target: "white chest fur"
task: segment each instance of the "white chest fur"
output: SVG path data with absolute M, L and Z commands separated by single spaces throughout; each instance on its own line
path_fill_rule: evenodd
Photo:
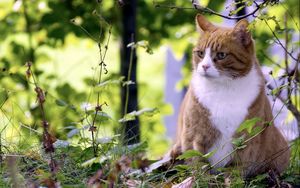
M 215 78 L 213 79 L 204 77 L 198 74 L 198 72 L 194 72 L 192 79 L 192 86 L 196 97 L 201 104 L 211 112 L 210 120 L 215 127 L 221 132 L 221 136 L 215 142 L 208 152 L 215 150 L 215 154 L 208 159 L 211 165 L 216 163 L 227 155 L 233 150 L 232 142 L 232 137 L 239 126 L 244 120 L 248 112 L 248 109 L 258 95 L 260 87 L 261 81 L 256 69 L 253 68 L 245 77 L 232 80 L 228 78 Z M 217 167 L 224 167 L 231 159 L 231 155 L 215 166 Z

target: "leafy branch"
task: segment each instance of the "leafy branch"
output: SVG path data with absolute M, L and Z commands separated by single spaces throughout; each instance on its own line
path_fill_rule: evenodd
M 256 8 L 251 12 L 247 14 L 240 16 L 227 16 L 219 13 L 207 7 L 204 7 L 195 2 L 195 0 L 192 0 L 192 3 L 195 9 L 200 11 L 201 12 L 207 13 L 210 14 L 219 16 L 223 18 L 230 19 L 238 20 L 241 19 L 246 18 L 250 16 L 256 17 L 255 16 L 256 12 L 257 12 L 263 8 L 264 8 L 268 1 L 264 1 L 260 4 L 259 4 L 254 1 L 252 2 L 254 3 Z
M 284 22 L 285 32 L 285 39 L 285 45 L 283 45 L 283 44 L 275 32 L 271 27 L 268 22 L 266 18 L 262 18 L 262 19 L 265 23 L 272 33 L 272 34 L 276 40 L 277 44 L 279 44 L 284 51 L 285 52 L 284 61 L 284 67 L 280 67 L 285 73 L 283 77 L 281 78 L 287 78 L 287 81 L 284 79 L 284 81 L 280 86 L 276 86 L 276 88 L 269 84 L 266 87 L 272 91 L 274 91 L 279 90 L 275 93 L 275 97 L 279 99 L 284 104 L 297 120 L 298 129 L 300 130 L 300 112 L 298 108 L 297 107 L 297 99 L 296 97 L 295 104 L 293 104 L 291 96 L 292 96 L 294 90 L 295 95 L 297 95 L 299 91 L 297 90 L 299 83 L 299 72 L 298 70 L 300 59 L 293 56 L 292 52 L 288 52 L 288 40 L 287 19 L 287 14 L 285 14 Z M 288 60 L 288 56 L 290 56 L 296 62 L 294 67 L 290 68 L 290 66 Z M 279 91 L 282 91 L 284 89 L 288 90 L 287 91 L 287 97 L 285 97 L 281 96 Z M 276 23 L 277 23 L 276 19 L 271 18 Z M 294 83 L 295 87 L 293 89 L 293 85 Z M 272 75 L 272 71 L 270 74 Z
M 262 3 L 258 4 L 257 2 L 253 1 L 253 4 L 254 2 L 256 8 L 251 12 L 245 15 L 239 16 L 229 16 L 222 14 L 219 13 L 207 7 L 204 7 L 199 4 L 194 0 L 192 0 L 192 3 L 193 7 L 182 7 L 174 5 L 159 4 L 154 1 L 153 2 L 155 8 L 160 8 L 177 9 L 196 10 L 202 13 L 205 13 L 218 16 L 224 18 L 233 20 L 237 20 L 249 17 L 250 16 L 256 17 L 255 14 L 260 10 L 261 10 L 266 7 L 266 5 L 273 1 L 263 1 Z

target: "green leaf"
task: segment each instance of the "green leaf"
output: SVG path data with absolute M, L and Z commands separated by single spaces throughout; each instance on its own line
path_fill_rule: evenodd
M 217 149 L 216 149 L 212 150 L 212 151 L 207 153 L 204 155 L 202 156 L 207 159 L 214 155 L 216 153 Z
M 230 11 L 229 16 L 235 15 L 244 8 L 247 6 L 244 5 L 242 6 L 241 6 L 238 8 L 232 11 Z
M 265 180 L 268 176 L 268 174 L 266 173 L 258 175 L 254 178 L 252 179 L 254 180 L 251 180 L 250 184 L 252 184 L 252 185 L 256 183 L 258 183 Z
M 134 48 L 141 47 L 147 50 L 145 51 L 150 54 L 153 54 L 153 51 L 150 47 L 149 42 L 145 40 L 143 40 L 136 42 L 137 43 L 133 42 L 129 43 L 127 46 L 127 48 Z
M 99 111 L 98 110 L 97 115 L 95 111 L 93 114 L 96 114 L 96 119 L 98 121 L 104 122 L 112 119 L 112 117 L 105 112 L 103 111 Z
M 198 151 L 194 150 L 189 150 L 185 151 L 185 152 L 176 158 L 179 160 L 189 159 L 195 157 L 200 157 L 204 155 L 202 154 Z
M 111 119 L 113 118 L 106 113 L 107 112 L 101 111 L 99 112 L 98 110 L 97 115 L 98 116 L 99 116 Z
M 244 145 L 245 135 L 242 135 L 241 137 L 233 139 L 232 142 L 232 144 L 236 146 L 236 147 L 240 147 Z
M 153 115 L 158 113 L 159 112 L 157 108 L 144 108 L 138 111 L 133 111 L 125 115 L 123 118 L 119 119 L 120 124 L 121 123 L 129 121 L 134 120 L 136 116 L 145 115 L 149 116 L 153 116 Z
M 182 171 L 186 171 L 190 169 L 190 166 L 186 165 L 176 165 L 174 168 L 179 171 L 182 172 Z
M 60 99 L 56 99 L 55 102 L 58 106 L 67 106 L 68 105 L 64 100 Z
M 255 127 L 251 132 L 249 135 L 251 137 L 261 132 L 263 129 L 262 127 Z
M 140 41 L 139 40 L 136 44 L 136 45 L 145 49 L 146 49 L 146 52 L 150 54 L 153 54 L 153 51 L 150 46 L 148 41 L 144 40 Z
M 140 110 L 135 113 L 136 116 L 139 116 L 144 114 L 145 115 L 149 116 L 153 116 L 153 115 L 158 113 L 158 109 L 156 108 L 144 108 Z
M 241 132 L 246 129 L 248 133 L 251 133 L 252 129 L 255 125 L 257 122 L 261 121 L 261 119 L 259 118 L 253 118 L 251 119 L 245 120 L 239 127 L 237 130 L 238 133 Z
M 110 80 L 104 81 L 97 85 L 96 91 L 98 91 L 98 88 L 101 88 L 105 86 L 114 85 L 118 85 L 123 82 L 123 81 L 125 77 L 121 76 L 123 77 L 118 78 L 120 79 L 114 80 Z
M 253 2 L 254 1 L 246 1 L 246 5 L 247 7 L 252 6 Z

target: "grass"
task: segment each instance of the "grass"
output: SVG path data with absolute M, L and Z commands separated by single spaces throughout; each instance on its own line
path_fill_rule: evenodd
M 219 169 L 221 173 L 217 174 L 211 174 L 205 171 L 203 167 L 207 163 L 194 161 L 191 165 L 178 165 L 170 169 L 162 169 L 156 170 L 151 173 L 144 173 L 132 174 L 132 169 L 143 169 L 152 162 L 145 159 L 146 144 L 141 144 L 131 147 L 120 146 L 115 140 L 110 143 L 103 144 L 100 151 L 103 154 L 96 158 L 94 158 L 91 147 L 85 148 L 70 145 L 66 147 L 57 148 L 54 154 L 58 167 L 55 177 L 49 172 L 49 156 L 43 152 L 43 149 L 37 145 L 30 150 L 17 152 L 16 156 L 5 155 L 5 159 L 1 164 L 1 168 L 0 172 L 2 176 L 0 183 L 0 187 L 10 187 L 13 182 L 18 182 L 18 185 L 23 185 L 27 186 L 34 185 L 41 185 L 51 187 L 51 182 L 59 183 L 62 187 L 83 187 L 95 185 L 101 185 L 105 187 L 114 184 L 115 187 L 126 187 L 131 183 L 139 187 L 168 187 L 181 182 L 190 177 L 194 177 L 193 187 L 206 187 L 210 186 L 217 187 L 267 187 L 274 184 L 274 178 L 267 174 L 259 175 L 247 181 L 242 178 L 239 171 L 236 167 L 231 167 Z M 283 185 L 288 185 L 296 186 L 300 185 L 299 162 L 299 138 L 292 148 L 292 154 L 290 166 L 280 177 L 275 176 L 277 183 Z

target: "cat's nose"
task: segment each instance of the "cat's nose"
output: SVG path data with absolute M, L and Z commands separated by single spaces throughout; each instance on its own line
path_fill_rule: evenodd
M 210 68 L 210 65 L 204 64 L 203 66 L 202 64 L 203 69 L 205 70 L 203 71 L 208 71 L 206 70 Z

